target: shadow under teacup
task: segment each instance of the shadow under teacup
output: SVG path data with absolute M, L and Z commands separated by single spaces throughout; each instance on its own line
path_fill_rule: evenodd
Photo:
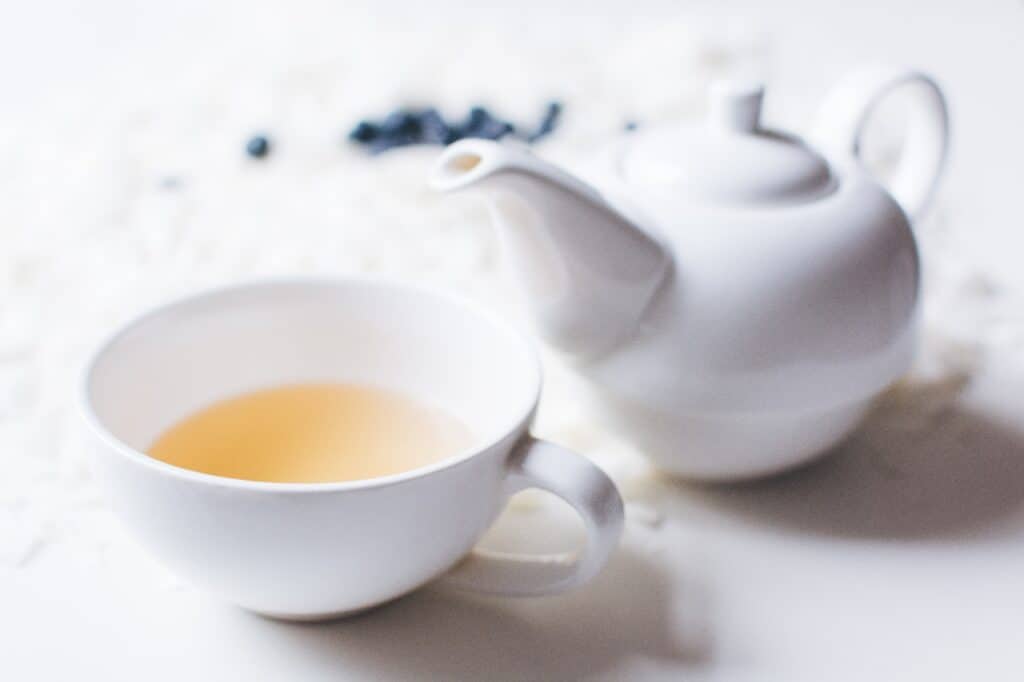
M 462 301 L 405 285 L 357 279 L 264 281 L 199 294 L 154 310 L 127 325 L 101 346 L 86 369 L 81 406 L 91 431 L 95 465 L 115 512 L 142 543 L 179 575 L 252 611 L 285 619 L 321 619 L 354 612 L 388 601 L 442 575 L 457 587 L 498 595 L 539 595 L 564 591 L 585 582 L 601 569 L 618 540 L 623 522 L 622 503 L 612 482 L 586 458 L 529 435 L 541 385 L 540 364 L 529 342 L 502 322 Z M 272 483 L 220 477 L 170 465 L 144 453 L 165 429 L 216 401 L 259 389 L 306 382 L 337 382 L 389 389 L 441 408 L 472 428 L 476 444 L 433 464 L 383 477 L 335 483 Z M 531 487 L 546 489 L 572 504 L 588 528 L 587 545 L 578 555 L 528 556 L 490 554 L 472 549 L 515 491 Z

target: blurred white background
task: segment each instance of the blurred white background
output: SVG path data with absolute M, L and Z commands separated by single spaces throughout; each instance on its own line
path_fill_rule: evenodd
M 1024 118 L 1024 98 L 1016 84 L 1024 56 L 1021 44 L 1022 10 L 1019 0 L 862 2 L 783 0 L 768 2 L 643 0 L 628 3 L 561 0 L 508 3 L 450 0 L 416 3 L 403 0 L 328 2 L 207 2 L 141 3 L 124 0 L 44 0 L 27 5 L 7 1 L 0 12 L 0 73 L 4 118 L 19 114 L 36 117 L 40 107 L 57 106 L 76 94 L 90 102 L 137 88 L 147 91 L 165 81 L 180 81 L 183 70 L 218 69 L 223 62 L 281 58 L 282 66 L 302 55 L 307 62 L 346 53 L 345 39 L 355 23 L 364 22 L 358 33 L 421 34 L 434 30 L 447 41 L 458 36 L 453 26 L 512 35 L 527 49 L 532 39 L 557 40 L 558 34 L 594 31 L 598 41 L 659 22 L 683 20 L 697 36 L 764 48 L 761 66 L 772 87 L 767 114 L 797 126 L 808 119 L 821 94 L 843 69 L 870 60 L 919 65 L 935 73 L 951 97 L 956 137 L 944 198 L 960 209 L 982 237 L 1017 233 L 1021 218 L 1015 195 L 1024 140 L 1017 127 Z M 401 40 L 384 40 L 378 52 L 370 40 L 358 44 L 368 70 L 380 63 L 415 65 L 416 56 L 403 52 Z M 978 247 L 984 259 L 1007 277 L 1023 277 L 1007 249 Z M 656 73 L 666 66 L 652 63 L 647 68 Z M 681 86 L 664 81 L 666 91 Z
M 1024 5 L 1019 0 L 850 2 L 798 0 L 710 2 L 405 2 L 167 2 L 43 0 L 0 4 L 0 465 L 0 614 L 0 679 L 239 679 L 713 679 L 717 680 L 1018 679 L 1024 666 L 1019 610 L 1024 598 L 1024 362 L 1021 161 L 1024 156 Z M 882 410 L 849 445 L 818 466 L 774 481 L 732 488 L 701 488 L 646 478 L 633 452 L 576 409 L 571 381 L 554 365 L 539 428 L 593 456 L 622 483 L 634 513 L 622 551 L 600 580 L 578 593 L 549 600 L 498 602 L 425 591 L 355 620 L 319 626 L 287 626 L 252 617 L 175 582 L 118 535 L 78 453 L 72 406 L 75 371 L 87 347 L 115 323 L 164 297 L 221 281 L 280 272 L 372 272 L 444 283 L 505 306 L 506 294 L 482 212 L 438 201 L 421 189 L 422 171 L 436 150 L 408 150 L 370 160 L 340 141 L 354 122 L 407 102 L 438 103 L 455 113 L 480 100 L 519 120 L 532 120 L 550 97 L 566 101 L 564 125 L 540 151 L 568 161 L 631 118 L 655 123 L 699 115 L 703 89 L 712 77 L 738 73 L 767 79 L 767 122 L 801 132 L 829 85 L 847 69 L 871 60 L 913 65 L 933 73 L 949 94 L 954 138 L 948 173 L 932 218 L 921 226 L 931 293 L 925 357 L 936 381 L 889 397 Z M 505 522 L 493 540 L 561 544 L 560 524 L 525 514 Z M 253 164 L 241 153 L 248 135 L 269 132 L 276 149 L 267 161 Z

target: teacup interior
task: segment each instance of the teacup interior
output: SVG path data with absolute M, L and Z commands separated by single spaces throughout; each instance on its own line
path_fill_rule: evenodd
M 390 389 L 447 412 L 467 425 L 481 444 L 502 436 L 525 418 L 533 407 L 540 379 L 533 352 L 519 335 L 455 300 L 399 285 L 345 280 L 260 283 L 209 293 L 169 305 L 138 320 L 117 335 L 99 352 L 86 378 L 86 399 L 98 422 L 118 440 L 143 453 L 162 432 L 185 417 L 217 401 L 259 389 L 291 384 L 331 381 Z

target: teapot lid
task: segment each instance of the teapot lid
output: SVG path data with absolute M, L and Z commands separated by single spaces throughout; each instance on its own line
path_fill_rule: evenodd
M 764 91 L 761 84 L 730 81 L 716 84 L 712 89 L 708 122 L 703 126 L 654 130 L 637 134 L 635 140 L 627 146 L 621 159 L 620 169 L 626 182 L 668 190 L 708 202 L 738 205 L 789 204 L 813 200 L 834 191 L 836 183 L 827 161 L 797 137 L 761 128 L 759 120 Z

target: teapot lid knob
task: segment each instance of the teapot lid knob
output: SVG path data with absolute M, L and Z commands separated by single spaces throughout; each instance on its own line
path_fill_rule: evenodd
M 708 119 L 715 127 L 737 133 L 753 133 L 758 130 L 761 110 L 764 94 L 764 85 L 757 81 L 728 80 L 715 82 L 711 88 L 710 110 Z

